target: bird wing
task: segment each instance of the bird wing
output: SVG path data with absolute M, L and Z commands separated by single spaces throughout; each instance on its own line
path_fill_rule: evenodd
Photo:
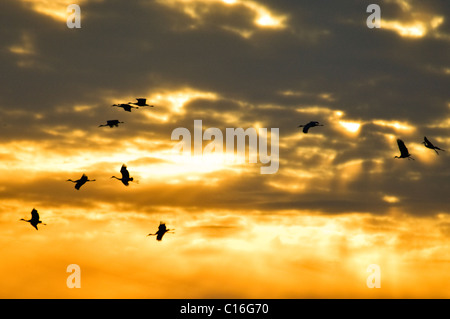
M 122 179 L 129 179 L 129 173 L 126 166 L 124 165 L 123 164 L 120 171 L 122 175 Z
M 303 133 L 308 133 L 308 130 L 312 127 L 314 126 L 314 122 L 311 122 L 307 123 L 307 124 L 303 126 Z
M 434 147 L 434 145 L 428 140 L 426 136 L 424 136 L 425 145 L 427 146 Z
M 401 156 L 408 156 L 409 154 L 409 152 L 403 141 L 401 139 L 397 139 L 398 146 L 401 154 Z
M 34 221 L 35 220 L 39 221 L 37 220 L 39 220 L 39 215 L 36 209 L 32 208 L 34 209 L 31 211 L 32 218 L 30 219 Z

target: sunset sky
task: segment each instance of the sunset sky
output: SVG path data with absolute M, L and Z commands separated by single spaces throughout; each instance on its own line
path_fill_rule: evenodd
M 3 0 L 0 11 L 1 78 L 0 93 L 0 298 L 450 298 L 450 2 L 443 0 L 386 0 L 377 2 L 381 9 L 381 28 L 368 28 L 366 7 L 374 1 L 232 0 Z M 203 129 L 218 128 L 225 135 L 227 128 L 279 128 L 279 169 L 273 174 L 261 174 L 263 163 L 224 157 L 218 152 L 203 156 L 185 155 L 175 151 L 178 142 L 170 138 L 175 128 L 186 128 L 193 134 L 195 120 L 202 120 Z M 67 28 L 67 6 L 73 2 L 81 7 L 81 28 Z M 66 287 L 69 264 L 80 265 L 81 288 Z M 368 265 L 380 265 L 381 288 L 367 288 Z M 111 105 L 130 102 L 143 96 L 152 105 L 127 112 Z M 161 220 L 176 232 L 166 234 L 161 242 L 145 235 L 156 231 Z M 32 208 L 37 209 L 44 224 L 37 230 L 19 219 L 29 219 Z M 127 187 L 111 176 L 118 176 L 124 163 L 135 180 Z M 415 160 L 393 158 L 400 154 L 396 140 L 402 138 Z M 67 179 L 79 179 L 83 173 L 94 180 L 77 191 Z M 421 144 L 424 136 L 447 152 L 437 153 Z M 324 123 L 304 134 L 298 126 L 312 121 Z M 118 127 L 97 127 L 114 118 L 124 122 Z

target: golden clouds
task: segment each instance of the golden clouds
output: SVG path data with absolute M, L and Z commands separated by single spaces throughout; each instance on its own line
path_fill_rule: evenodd
M 438 36 L 437 29 L 444 23 L 444 17 L 432 12 L 433 10 L 426 7 L 426 4 L 412 6 L 410 1 L 402 0 L 392 0 L 394 1 L 389 1 L 397 4 L 402 10 L 402 14 L 397 20 L 390 20 L 382 19 L 381 24 L 381 28 L 387 29 L 395 32 L 402 37 L 417 39 L 430 35 Z
M 185 14 L 194 20 L 194 25 L 189 26 L 194 29 L 205 20 L 207 16 L 215 12 L 233 12 L 232 10 L 237 8 L 245 10 L 254 17 L 253 22 L 253 26 L 259 28 L 280 29 L 284 29 L 287 27 L 286 23 L 287 15 L 278 14 L 271 11 L 270 9 L 256 1 L 224 0 L 166 0 L 162 1 L 157 1 L 162 5 L 168 6 L 176 10 L 182 11 Z M 240 24 L 232 23 L 226 23 L 221 26 L 224 29 L 238 34 L 245 38 L 251 37 L 254 32 L 254 28 L 238 26 Z
M 66 21 L 68 16 L 67 9 L 69 5 L 75 2 L 72 0 L 20 0 L 26 5 L 31 7 L 34 11 L 40 13 L 50 17 L 53 19 L 60 21 Z M 88 0 L 77 0 L 77 4 L 81 5 Z
M 377 120 L 373 120 L 372 122 L 377 125 L 389 127 L 395 129 L 396 131 L 400 131 L 404 133 L 410 133 L 414 131 L 415 129 L 413 126 L 406 122 L 396 121 Z
M 385 195 L 381 198 L 386 202 L 391 203 L 397 203 L 401 200 L 399 198 L 395 196 Z
M 26 6 L 30 6 L 33 10 L 39 13 L 50 17 L 53 19 L 60 21 L 66 21 L 68 16 L 67 11 L 68 6 L 73 3 L 73 0 L 21 0 Z M 82 4 L 88 0 L 78 0 L 77 3 L 78 5 Z
M 339 124 L 343 126 L 348 132 L 353 133 L 357 133 L 359 130 L 361 126 L 361 124 L 357 122 L 339 121 Z
M 150 99 L 154 101 L 157 104 L 169 105 L 170 109 L 169 112 L 173 113 L 184 114 L 183 106 L 187 103 L 193 100 L 198 98 L 205 99 L 213 101 L 217 99 L 218 95 L 212 92 L 205 92 L 187 88 L 179 90 L 159 93 L 154 95 L 150 95 Z
M 243 1 L 242 4 L 253 11 L 257 15 L 254 21 L 256 25 L 262 27 L 278 29 L 282 29 L 286 28 L 285 22 L 288 17 L 281 15 L 276 15 L 267 8 L 255 1 Z
M 430 32 L 434 31 L 436 29 L 443 23 L 444 19 L 443 17 L 434 17 L 429 21 L 425 19 L 424 21 L 418 20 L 411 22 L 390 21 L 382 20 L 381 24 L 382 28 L 395 31 L 402 37 L 419 38 L 426 36 Z
M 0 270 L 6 275 L 1 285 L 9 291 L 2 290 L 3 297 L 32 297 L 38 294 L 45 298 L 71 298 L 82 295 L 86 298 L 200 298 L 215 296 L 223 299 L 232 296 L 244 298 L 300 298 L 323 297 L 367 298 L 376 294 L 382 298 L 421 297 L 424 291 L 432 291 L 433 296 L 448 297 L 448 290 L 442 283 L 449 278 L 447 270 L 449 256 L 448 233 L 443 230 L 450 222 L 448 214 L 441 214 L 438 219 L 410 217 L 399 215 L 374 216 L 369 214 L 346 214 L 330 217 L 309 212 L 279 211 L 277 216 L 259 215 L 257 211 L 179 212 L 174 214 L 115 213 L 113 207 L 104 207 L 96 211 L 79 209 L 74 211 L 55 210 L 50 214 L 47 209 L 40 210 L 41 218 L 49 224 L 32 233 L 18 221 L 1 220 L 1 227 L 11 230 L 15 240 L 2 245 L 1 253 L 8 256 L 8 263 L 0 263 Z M 67 264 L 78 263 L 82 272 L 82 289 L 74 291 L 65 287 Z M 375 263 L 381 267 L 381 288 L 377 291 L 366 288 L 367 266 Z M 161 243 L 145 235 L 154 230 L 163 215 L 175 233 L 165 237 Z M 21 216 L 20 208 L 9 205 L 11 212 Z M 425 274 L 433 268 L 433 276 Z M 27 265 L 33 264 L 33 270 L 28 269 Z M 20 284 L 21 290 L 13 289 Z M 418 285 L 421 289 L 410 289 Z M 32 279 L 33 285 L 26 284 Z M 173 290 L 175 284 L 179 289 Z

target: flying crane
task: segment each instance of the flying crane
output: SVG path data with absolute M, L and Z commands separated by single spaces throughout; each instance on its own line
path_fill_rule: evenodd
M 297 127 L 303 127 L 303 133 L 308 133 L 308 130 L 313 127 L 318 126 L 323 126 L 325 125 L 321 124 L 317 121 L 312 121 L 304 125 L 300 125 Z
M 412 159 L 413 160 L 415 159 L 411 157 L 411 155 L 408 150 L 404 143 L 401 139 L 397 139 L 397 143 L 400 151 L 400 156 L 396 156 L 393 158 L 408 158 L 408 160 Z
M 39 224 L 46 225 L 41 221 L 39 220 L 40 218 L 38 213 L 36 209 L 34 207 L 31 212 L 31 216 L 32 216 L 30 220 L 20 219 L 22 221 L 29 222 L 37 231 L 38 229 L 37 225 Z

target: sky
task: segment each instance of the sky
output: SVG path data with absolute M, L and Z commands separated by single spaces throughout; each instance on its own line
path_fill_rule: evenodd
M 450 4 L 443 0 L 387 0 L 377 2 L 381 11 L 380 29 L 367 27 L 369 1 L 133 0 L 79 0 L 81 28 L 69 28 L 67 6 L 74 1 L 3 0 L 1 4 L 0 53 L 1 68 L 0 103 L 0 298 L 449 298 L 450 268 L 450 153 L 424 148 L 423 136 L 444 150 L 450 150 L 450 21 Z M 261 174 L 264 163 L 260 155 L 255 164 L 242 152 L 226 158 L 218 151 L 201 154 L 176 151 L 180 141 L 171 139 L 176 128 L 187 128 L 194 144 L 194 120 L 202 120 L 202 132 L 214 127 L 224 135 L 211 141 L 203 136 L 202 147 L 225 145 L 227 128 L 254 128 L 258 135 L 258 150 L 266 139 L 268 152 L 278 150 L 278 156 L 271 156 L 278 168 L 270 174 Z M 69 288 L 67 267 L 73 263 L 79 266 L 81 288 Z M 369 265 L 379 265 L 381 287 L 368 288 Z M 144 97 L 151 106 L 127 111 L 111 105 L 132 102 Z M 29 219 L 32 208 L 37 209 L 43 222 L 38 231 L 20 219 Z M 124 163 L 134 179 L 128 187 L 110 176 L 118 176 Z M 155 233 L 161 220 L 175 233 L 167 233 L 161 242 L 146 234 Z M 414 160 L 398 159 L 397 139 L 403 139 Z M 83 173 L 93 180 L 77 190 L 67 179 L 78 180 Z M 323 123 L 304 134 L 298 126 L 312 121 Z M 113 119 L 122 121 L 118 128 L 98 127 Z

